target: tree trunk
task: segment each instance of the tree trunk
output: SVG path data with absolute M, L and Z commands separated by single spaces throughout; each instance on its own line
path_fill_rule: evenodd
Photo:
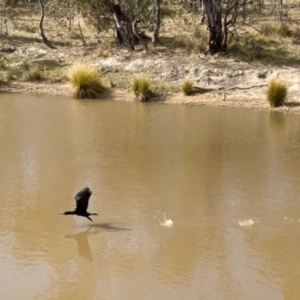
M 201 21 L 200 19 L 201 25 L 205 24 L 206 20 L 206 13 L 204 4 L 203 0 L 200 0 L 201 10 Z
M 246 18 L 246 7 L 247 3 L 246 0 L 243 0 L 243 5 L 242 3 L 243 7 L 243 21 L 245 24 Z
M 78 14 L 76 3 L 75 5 L 75 11 L 77 18 L 77 23 L 81 38 L 82 42 L 83 45 L 86 46 L 86 44 L 84 36 L 82 32 L 82 31 L 80 23 L 79 12 Z
M 221 4 L 221 0 L 203 0 L 203 2 L 206 14 L 207 15 L 208 29 L 210 33 L 209 41 L 208 50 L 211 54 L 214 54 L 220 52 L 225 52 L 226 50 L 226 45 L 223 44 L 223 40 L 222 19 Z
M 114 5 L 113 10 L 113 14 L 115 21 L 117 32 L 117 36 L 120 42 L 120 43 L 124 43 L 126 45 L 131 49 L 129 50 L 134 50 L 134 48 L 133 44 L 130 39 L 130 38 L 122 26 L 121 21 L 121 10 L 119 6 L 120 5 Z
M 51 43 L 46 37 L 43 30 L 44 11 L 44 7 L 43 0 L 39 0 L 39 2 L 41 10 L 41 17 L 39 23 L 39 31 L 44 43 L 45 43 L 46 46 L 52 49 L 56 49 L 55 48 Z
M 147 53 L 149 53 L 149 49 L 147 44 L 147 40 L 146 40 L 142 37 L 140 36 L 136 30 L 136 24 L 137 20 L 135 17 L 135 19 L 132 23 L 132 31 L 135 37 L 138 39 L 139 43 L 143 45 Z
M 155 26 L 153 34 L 152 41 L 153 46 L 156 46 L 159 41 L 159 33 L 161 22 L 160 14 L 161 14 L 160 8 L 161 4 L 161 0 L 155 0 Z

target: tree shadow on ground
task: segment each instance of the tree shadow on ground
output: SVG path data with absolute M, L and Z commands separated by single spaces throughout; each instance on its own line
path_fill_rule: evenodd
M 258 62 L 263 64 L 277 66 L 281 65 L 285 66 L 289 66 L 297 64 L 300 64 L 300 58 L 297 54 L 290 51 L 286 44 L 282 41 L 271 40 L 267 40 L 262 38 L 258 39 L 250 38 L 244 40 L 240 43 L 233 45 L 229 45 L 227 55 L 238 59 L 242 61 L 249 62 Z
M 62 63 L 56 60 L 46 59 L 40 59 L 38 60 L 32 60 L 32 64 L 33 63 L 39 67 L 45 67 L 49 70 L 51 70 L 55 69 L 59 67 L 62 68 L 67 66 L 70 65 L 66 63 Z
M 6 37 L 9 42 L 14 44 L 14 46 L 22 47 L 24 44 L 33 43 L 44 44 L 41 37 L 30 37 L 15 35 L 11 35 Z M 67 41 L 59 41 L 50 38 L 51 42 L 52 43 L 56 46 L 70 46 L 72 45 L 71 42 Z

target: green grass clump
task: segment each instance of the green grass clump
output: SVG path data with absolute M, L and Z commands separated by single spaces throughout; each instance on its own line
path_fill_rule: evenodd
M 181 88 L 181 89 L 185 96 L 186 95 L 192 95 L 193 93 L 193 89 L 194 81 L 190 78 L 185 78 L 182 83 Z
M 69 72 L 69 81 L 71 85 L 74 89 L 74 96 L 77 98 L 82 99 L 86 98 L 90 99 L 95 98 L 101 98 L 106 89 L 102 82 L 102 75 L 98 71 L 98 70 L 91 65 L 87 63 L 83 62 L 79 62 L 74 64 L 71 68 Z
M 136 100 L 142 102 L 149 100 L 149 96 L 151 92 L 150 89 L 150 82 L 148 77 L 144 75 L 135 75 L 132 80 L 131 86 L 132 90 L 136 96 Z
M 287 88 L 288 90 L 287 83 L 281 79 L 275 78 L 269 82 L 267 90 L 267 100 L 273 108 L 274 107 L 278 107 L 283 105 L 287 96 Z

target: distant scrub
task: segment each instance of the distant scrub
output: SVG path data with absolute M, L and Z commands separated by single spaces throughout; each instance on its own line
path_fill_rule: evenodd
M 39 66 L 35 64 L 34 64 L 27 68 L 29 69 L 25 71 L 24 75 L 24 79 L 25 81 L 34 82 L 39 82 L 43 80 L 44 79 L 43 72 Z
M 84 62 L 79 62 L 74 64 L 71 68 L 69 72 L 69 80 L 71 85 L 74 89 L 74 96 L 77 98 L 86 98 L 90 99 L 95 98 L 101 98 L 106 89 L 102 82 L 102 76 L 100 72 L 96 68 L 89 64 Z
M 183 35 L 175 36 L 174 38 L 172 47 L 179 48 L 184 48 L 190 52 L 194 52 L 196 53 L 203 52 L 206 50 L 208 41 L 208 35 L 204 33 L 199 33 L 198 31 L 194 31 L 194 36 L 189 36 Z
M 287 83 L 281 79 L 275 78 L 269 82 L 267 90 L 267 99 L 271 106 L 274 107 L 278 107 L 283 105 L 286 99 L 287 95 Z

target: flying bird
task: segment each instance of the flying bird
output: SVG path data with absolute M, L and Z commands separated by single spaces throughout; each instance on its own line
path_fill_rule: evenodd
M 91 213 L 87 212 L 88 205 L 90 196 L 92 195 L 92 191 L 87 187 L 86 187 L 76 194 L 75 198 L 76 204 L 76 209 L 73 211 L 67 211 L 62 214 L 67 215 L 76 215 L 88 218 L 90 221 L 94 221 L 89 217 L 92 215 L 99 215 L 96 213 Z

